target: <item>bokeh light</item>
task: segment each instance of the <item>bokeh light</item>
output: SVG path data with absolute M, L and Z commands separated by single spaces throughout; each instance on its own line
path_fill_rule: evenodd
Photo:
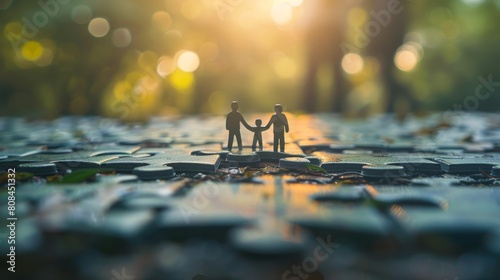
M 129 46 L 132 41 L 132 35 L 129 29 L 125 28 L 119 28 L 113 31 L 112 39 L 113 43 L 113 44 L 117 47 L 123 48 Z
M 169 76 L 169 80 L 173 88 L 177 90 L 179 92 L 187 92 L 193 85 L 195 80 L 193 74 L 187 72 L 176 70 Z
M 91 35 L 98 38 L 103 37 L 107 35 L 110 29 L 110 25 L 108 21 L 106 19 L 102 18 L 94 18 L 89 22 L 88 29 Z
M 22 52 L 21 50 L 22 55 L 26 60 L 31 61 L 36 61 L 43 55 L 44 49 L 42 45 L 39 42 L 35 41 L 28 41 L 22 48 Z
M 395 56 L 395 63 L 398 68 L 402 71 L 407 72 L 412 71 L 416 66 L 418 62 L 418 58 L 416 54 L 413 52 L 407 49 L 403 49 L 403 50 L 398 51 Z
M 364 62 L 362 57 L 358 54 L 352 53 L 348 53 L 343 57 L 342 62 L 342 67 L 344 71 L 348 74 L 352 75 L 360 73 L 363 70 L 364 66 Z
M 153 25 L 158 31 L 163 32 L 167 32 L 171 26 L 172 24 L 172 19 L 170 15 L 167 12 L 163 11 L 159 11 L 154 13 L 151 20 Z
M 177 64 L 179 68 L 180 69 L 185 72 L 193 72 L 198 68 L 200 64 L 200 60 L 197 54 L 191 51 L 187 51 L 185 50 L 180 52 L 177 59 Z
M 396 88 L 386 84 L 392 81 L 403 87 L 408 96 L 434 108 L 447 109 L 451 102 L 460 102 L 475 89 L 477 80 L 469 78 L 472 72 L 476 76 L 497 73 L 498 37 L 494 31 L 499 22 L 500 0 L 469 0 L 449 1 L 444 5 L 429 1 L 419 4 L 407 3 L 403 12 L 391 15 L 389 25 L 384 22 L 385 12 L 374 13 L 379 1 L 315 1 L 293 0 L 252 1 L 236 0 L 210 1 L 185 0 L 179 1 L 164 0 L 143 2 L 130 0 L 84 1 L 67 1 L 54 16 L 39 6 L 38 2 L 16 2 L 12 0 L 0 0 L 2 39 L 0 46 L 0 57 L 7 73 L 0 78 L 0 85 L 8 103 L 18 91 L 26 91 L 25 96 L 46 91 L 51 94 L 39 105 L 41 114 L 50 117 L 73 112 L 117 115 L 113 110 L 116 100 L 115 84 L 124 103 L 132 97 L 131 92 L 141 94 L 147 102 L 131 109 L 136 114 L 164 112 L 206 112 L 219 113 L 226 110 L 228 100 L 241 99 L 252 94 L 259 95 L 254 99 L 245 101 L 248 111 L 268 110 L 259 100 L 279 103 L 286 97 L 290 110 L 325 111 L 337 110 L 335 97 L 344 94 L 341 108 L 354 114 L 364 106 L 369 112 L 385 111 L 384 103 L 390 98 L 387 89 Z M 382 27 L 376 37 L 367 34 L 365 26 L 373 20 Z M 499 99 L 492 96 L 492 101 L 480 105 L 488 110 L 497 110 L 493 104 Z M 75 110 L 77 104 L 87 104 L 85 111 Z M 26 84 L 24 76 L 29 76 L 34 82 Z
M 164 78 L 172 73 L 176 68 L 175 60 L 173 58 L 166 56 L 161 56 L 158 62 L 157 69 L 158 76 L 159 75 Z

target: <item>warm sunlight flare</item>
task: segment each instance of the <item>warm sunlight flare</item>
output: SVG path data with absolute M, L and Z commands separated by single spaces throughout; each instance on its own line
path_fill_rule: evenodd
M 293 10 L 291 6 L 287 4 L 283 3 L 279 3 L 274 5 L 271 12 L 271 15 L 274 22 L 279 25 L 284 25 L 288 23 L 292 20 L 293 16 Z
M 344 71 L 348 74 L 352 75 L 360 73 L 363 70 L 364 64 L 363 58 L 359 55 L 354 53 L 348 53 L 343 57 L 342 62 L 342 67 Z
M 28 100 L 32 107 L 27 112 L 48 116 L 76 112 L 76 100 L 86 100 L 87 106 L 77 109 L 82 114 L 117 116 L 121 114 L 113 93 L 114 85 L 120 81 L 128 81 L 131 90 L 153 88 L 159 102 L 133 106 L 142 109 L 153 107 L 144 116 L 161 112 L 220 113 L 228 100 L 246 100 L 248 110 L 267 111 L 266 103 L 279 103 L 286 99 L 288 109 L 307 112 L 330 111 L 346 111 L 353 116 L 367 112 L 380 112 L 417 101 L 426 106 L 432 103 L 437 108 L 449 108 L 448 98 L 453 92 L 453 101 L 460 103 L 475 90 L 477 81 L 466 76 L 470 73 L 475 75 L 495 73 L 493 67 L 498 48 L 493 36 L 500 9 L 500 0 L 466 0 L 435 2 L 378 0 L 374 1 L 350 0 L 276 0 L 260 1 L 238 0 L 169 0 L 141 1 L 128 0 L 84 1 L 54 0 L 26 1 L 0 0 L 0 10 L 4 12 L 0 20 L 0 59 L 6 71 L 0 78 L 4 83 L 3 92 L 12 92 L 12 100 L 6 99 L 2 108 L 7 111 L 10 103 Z M 28 83 L 9 74 L 19 72 L 34 79 Z M 480 106 L 496 111 L 495 102 L 483 102 Z M 19 98 L 21 92 L 27 96 L 44 96 L 45 100 Z M 78 96 L 65 97 L 77 88 Z M 119 102 L 130 103 L 130 96 Z M 64 108 L 71 102 L 73 110 Z M 57 106 L 47 101 L 58 100 Z
M 395 63 L 396 65 L 401 71 L 408 72 L 412 71 L 416 66 L 418 62 L 418 58 L 416 54 L 409 50 L 401 50 L 396 53 L 395 58 Z
M 183 71 L 188 72 L 193 72 L 198 68 L 200 64 L 200 60 L 197 54 L 191 51 L 187 51 L 183 50 L 185 51 L 181 51 L 177 59 L 177 64 L 179 68 Z

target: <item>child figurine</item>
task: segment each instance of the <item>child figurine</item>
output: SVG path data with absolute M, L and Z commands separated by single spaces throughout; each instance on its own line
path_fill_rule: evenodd
M 256 119 L 255 122 L 256 127 L 248 127 L 249 130 L 253 132 L 254 132 L 254 134 L 252 146 L 252 150 L 255 151 L 257 142 L 259 143 L 259 149 L 262 150 L 263 150 L 262 138 L 262 131 L 264 131 L 268 129 L 264 127 L 262 127 L 262 120 L 260 119 Z

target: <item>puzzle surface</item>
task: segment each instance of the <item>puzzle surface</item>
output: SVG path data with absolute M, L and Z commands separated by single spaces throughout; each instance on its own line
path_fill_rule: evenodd
M 396 122 L 386 116 L 363 121 L 341 119 L 334 115 L 296 116 L 289 114 L 290 132 L 285 137 L 285 152 L 273 152 L 271 132 L 263 132 L 263 150 L 251 151 L 253 133 L 242 130 L 243 150 L 226 151 L 227 134 L 222 117 L 156 118 L 145 124 L 122 124 L 116 121 L 94 118 L 64 118 L 50 122 L 24 122 L 17 120 L 16 125 L 7 126 L 8 118 L 0 119 L 0 127 L 8 128 L 0 133 L 0 218 L 15 225 L 15 261 L 18 279 L 236 279 L 498 279 L 500 272 L 500 117 L 495 115 L 474 115 L 474 122 L 462 123 L 466 118 L 444 120 L 438 115 Z M 11 260 L 9 239 L 13 230 L 4 225 L 0 231 L 0 245 L 3 263 Z

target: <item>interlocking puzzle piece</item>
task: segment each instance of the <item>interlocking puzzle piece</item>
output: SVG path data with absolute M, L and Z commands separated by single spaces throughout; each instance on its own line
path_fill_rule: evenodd
M 262 162 L 263 161 L 279 161 L 279 159 L 289 157 L 303 157 L 307 156 L 305 155 L 300 147 L 294 143 L 287 143 L 286 147 L 285 152 L 275 152 L 273 151 L 271 146 L 267 146 L 263 148 L 265 149 L 261 151 L 256 151 L 256 152 L 259 156 Z
M 186 184 L 187 180 L 177 180 L 179 181 L 157 182 L 147 182 L 147 183 L 139 181 L 128 183 L 126 184 L 128 192 L 125 195 L 121 196 L 110 205 L 109 210 L 110 211 L 133 209 L 149 209 L 157 212 L 168 209 L 173 208 L 174 202 L 172 198 L 176 193 L 183 189 Z M 135 175 L 126 175 L 135 177 Z
M 244 148 L 244 149 L 240 151 L 236 151 L 228 153 L 226 157 L 226 161 L 230 162 L 243 163 L 249 164 L 258 162 L 261 160 L 260 159 L 259 155 L 255 152 L 246 148 Z
M 307 156 L 303 158 L 309 160 L 310 164 L 317 165 L 315 166 L 320 166 L 321 164 L 321 159 L 315 156 Z
M 153 210 L 157 212 L 163 211 L 172 208 L 173 203 L 171 201 L 167 200 L 163 197 L 157 196 L 146 196 L 136 195 L 132 194 L 132 195 L 126 197 L 114 204 L 110 207 L 109 211 L 118 211 L 140 209 L 146 209 Z
M 31 173 L 35 175 L 40 176 L 52 175 L 57 174 L 57 168 L 56 164 L 52 163 L 37 162 L 33 163 L 26 163 L 18 165 L 17 170 L 20 172 L 24 172 Z
M 307 169 L 307 165 L 312 163 L 307 159 L 306 158 L 294 157 L 286 157 L 288 158 L 283 158 L 279 160 L 279 167 L 282 168 L 294 169 L 305 170 Z
M 126 145 L 106 144 L 102 144 L 82 143 L 82 144 L 74 146 L 73 149 L 79 151 L 86 151 L 91 152 L 90 156 L 111 155 L 130 155 L 140 150 L 142 146 L 134 145 Z
M 331 146 L 336 144 L 333 140 L 326 138 L 323 138 L 319 139 L 313 139 L 301 140 L 297 141 L 297 145 L 304 151 L 320 151 L 331 150 Z M 352 145 L 351 149 L 353 149 L 355 145 Z
M 101 219 L 97 219 L 90 217 L 76 216 L 71 213 L 65 216 L 63 220 L 44 229 L 44 235 L 46 242 L 72 248 L 67 250 L 81 251 L 90 247 L 104 253 L 118 253 L 129 252 L 139 244 L 145 241 L 152 228 L 154 220 L 154 213 L 147 209 L 135 209 L 137 210 L 117 211 L 113 211 L 106 213 Z M 74 240 L 80 241 L 75 244 Z
M 325 237 L 330 236 L 332 240 L 345 246 L 352 246 L 356 248 L 373 252 L 378 250 L 385 251 L 384 246 L 393 250 L 401 246 L 394 236 L 395 233 L 391 230 L 390 222 L 385 219 L 375 209 L 366 207 L 351 207 L 340 205 L 332 205 L 328 207 L 328 211 L 313 215 L 311 214 L 304 214 L 298 217 L 290 217 L 289 220 L 292 224 L 298 225 L 310 231 L 316 236 L 321 236 Z
M 406 176 L 406 174 L 403 166 L 394 165 L 376 166 L 366 166 L 366 165 L 362 167 L 362 171 L 361 173 L 364 177 L 371 178 L 395 178 L 402 177 Z
M 484 248 L 487 241 L 493 232 L 494 226 L 487 223 L 475 221 L 470 219 L 457 216 L 446 215 L 429 219 L 413 220 L 412 233 L 415 244 L 419 249 L 441 254 L 455 254 L 459 255 L 465 252 Z
M 159 165 L 149 165 L 147 166 L 143 166 L 137 167 L 133 169 L 133 174 L 137 175 L 139 179 L 144 180 L 168 179 L 170 179 L 176 175 L 174 170 L 173 168 L 169 166 Z
M 319 157 L 322 161 L 321 167 L 330 172 L 335 172 L 352 171 L 359 172 L 363 171 L 363 166 L 382 166 L 390 165 L 403 166 L 407 176 L 416 172 L 441 172 L 441 166 L 437 163 L 427 159 L 429 155 L 407 154 L 398 154 L 388 155 L 384 154 L 364 155 L 356 155 L 336 154 L 324 152 L 316 152 L 312 155 Z M 383 176 L 386 171 L 382 169 L 380 175 Z M 374 170 L 370 170 L 371 172 L 372 175 Z
M 342 188 L 338 191 L 316 194 L 311 196 L 311 199 L 319 202 L 348 203 L 367 204 L 371 201 L 376 204 L 378 203 L 377 207 L 388 208 L 394 205 L 397 205 L 403 207 L 416 207 L 427 208 L 446 209 L 448 202 L 444 199 L 438 196 L 432 194 L 426 193 L 404 192 L 406 193 L 380 193 L 373 197 L 369 198 L 359 189 L 344 189 Z
M 216 240 L 226 240 L 231 230 L 240 227 L 249 226 L 253 224 L 254 220 L 243 216 L 237 213 L 227 211 L 198 211 L 191 209 L 179 205 L 173 209 L 165 211 L 159 216 L 155 233 L 155 237 L 161 239 L 187 240 L 195 238 L 211 239 Z
M 39 147 L 7 147 L 4 149 L 0 149 L 0 156 L 5 157 L 21 157 L 36 154 L 42 151 L 43 150 Z
M 164 150 L 163 153 L 155 154 L 150 156 L 138 157 L 123 157 L 107 161 L 101 167 L 111 168 L 120 172 L 132 172 L 134 168 L 143 166 L 152 165 L 156 166 L 165 165 L 171 166 L 177 172 L 200 172 L 215 173 L 221 161 L 220 156 L 216 155 L 200 156 L 191 156 L 187 150 Z
M 210 152 L 208 151 L 218 152 L 223 151 L 222 149 L 222 145 L 219 143 L 215 143 L 213 144 L 207 144 L 203 145 L 191 146 L 189 149 L 191 154 L 194 155 L 198 154 L 201 152 L 206 151 Z M 226 150 L 225 150 L 224 151 L 228 153 L 230 152 Z
M 309 243 L 312 243 L 312 237 L 304 231 L 293 230 L 290 225 L 286 226 L 276 226 L 277 225 L 273 224 L 248 228 L 237 228 L 230 233 L 229 239 L 233 247 L 240 252 L 247 255 L 255 257 L 270 257 L 284 259 L 294 259 L 300 257 L 305 251 Z
M 60 154 L 37 154 L 21 157 L 16 157 L 0 160 L 0 168 L 16 167 L 20 164 L 27 163 L 53 163 L 57 165 L 58 169 L 70 169 L 93 168 L 98 168 L 104 163 L 108 161 L 113 159 L 117 159 L 121 155 L 112 155 L 94 156 L 93 152 L 81 151 L 83 152 L 76 152 Z
M 132 188 L 134 196 L 147 197 L 159 197 L 164 199 L 173 195 L 180 191 L 185 187 L 188 181 L 184 179 L 182 180 L 174 180 L 162 182 L 150 182 L 146 183 L 142 182 L 138 182 L 134 184 L 129 184 Z
M 145 137 L 132 137 L 126 136 L 128 137 L 124 137 L 117 141 L 118 145 L 131 146 L 137 146 L 155 148 L 162 148 L 169 147 L 173 144 L 174 140 L 168 137 L 164 137 L 152 138 L 144 136 Z
M 485 155 L 487 156 L 472 156 L 468 155 L 461 158 L 442 158 L 438 157 L 434 159 L 441 164 L 443 170 L 449 173 L 478 173 L 482 171 L 490 171 L 495 166 L 500 165 L 500 156 L 497 155 L 493 156 Z

